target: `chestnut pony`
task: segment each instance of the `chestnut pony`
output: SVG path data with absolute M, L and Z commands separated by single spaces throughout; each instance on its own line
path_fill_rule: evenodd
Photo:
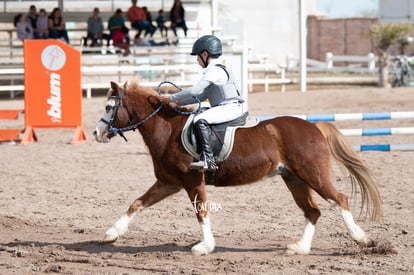
M 373 219 L 382 220 L 382 204 L 379 192 L 372 179 L 370 171 L 344 139 L 338 130 L 330 123 L 325 122 L 311 123 L 298 118 L 286 116 L 263 121 L 251 128 L 241 128 L 236 131 L 233 149 L 228 158 L 220 164 L 215 176 L 215 186 L 234 186 L 255 182 L 267 176 L 280 175 L 290 191 L 296 203 L 304 213 L 306 224 L 302 238 L 297 243 L 287 245 L 287 252 L 291 254 L 306 254 L 310 252 L 316 224 L 321 213 L 312 196 L 312 190 L 339 209 L 351 238 L 361 245 L 373 245 L 373 242 L 355 222 L 349 209 L 347 197 L 336 190 L 331 181 L 331 160 L 334 160 L 349 173 L 354 192 L 359 188 L 361 197 L 361 209 Z M 142 136 L 152 158 L 156 181 L 146 192 L 132 203 L 126 213 L 121 216 L 106 233 L 103 243 L 114 242 L 120 236 L 125 233 L 134 215 L 142 210 L 183 189 L 187 192 L 191 202 L 198 201 L 196 216 L 201 227 L 202 237 L 201 242 L 192 247 L 192 252 L 198 255 L 211 253 L 215 247 L 215 241 L 212 233 L 208 210 L 201 206 L 206 204 L 207 198 L 204 173 L 189 169 L 189 165 L 193 160 L 192 156 L 186 152 L 180 140 L 181 131 L 188 117 L 180 112 L 191 109 L 184 107 L 173 108 L 159 101 L 157 92 L 151 89 L 142 87 L 134 80 L 121 87 L 112 81 L 104 114 L 93 133 L 97 142 L 109 142 L 110 138 L 125 131 L 138 129 Z

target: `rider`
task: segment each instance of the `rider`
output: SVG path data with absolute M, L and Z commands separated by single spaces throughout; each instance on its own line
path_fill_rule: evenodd
M 195 130 L 199 146 L 201 150 L 200 161 L 192 162 L 189 167 L 192 169 L 197 169 L 202 172 L 207 170 L 214 171 L 218 169 L 214 159 L 213 153 L 209 142 L 211 130 L 208 124 L 217 124 L 233 120 L 242 115 L 243 111 L 242 105 L 243 101 L 241 97 L 233 77 L 229 69 L 222 65 L 222 61 L 220 57 L 222 53 L 222 45 L 220 39 L 212 35 L 205 35 L 196 40 L 193 45 L 191 55 L 197 55 L 197 62 L 204 70 L 203 75 L 200 81 L 190 88 L 184 89 L 175 94 L 165 94 L 160 96 L 160 101 L 168 103 L 172 102 L 181 105 L 193 104 L 208 99 L 211 107 L 205 111 L 196 115 L 194 119 Z

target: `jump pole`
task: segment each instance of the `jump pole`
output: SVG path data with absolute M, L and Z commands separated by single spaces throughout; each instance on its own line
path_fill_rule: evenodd
M 414 118 L 414 111 L 407 111 L 403 112 L 388 112 L 366 113 L 356 113 L 324 114 L 292 115 L 286 115 L 300 118 L 306 120 L 310 122 L 324 121 L 331 122 L 337 121 L 358 120 L 381 120 L 404 119 L 409 119 Z M 278 116 L 259 116 L 257 117 L 260 121 L 275 118 L 283 115 Z
M 398 128 L 373 128 L 351 129 L 340 129 L 340 132 L 345 136 L 370 136 L 391 135 L 410 134 L 414 134 L 414 127 L 400 127 Z
M 414 144 L 366 144 L 364 145 L 354 145 L 353 148 L 356 151 L 405 151 L 414 151 Z
M 311 122 L 326 121 L 324 122 L 347 121 L 382 120 L 405 119 L 414 119 L 414 111 L 405 111 L 403 112 L 386 112 L 364 113 L 353 113 L 331 114 L 319 114 L 297 115 L 286 115 L 289 116 L 296 117 Z M 414 134 L 414 127 L 399 127 L 395 128 L 371 128 L 349 129 L 338 129 L 345 136 L 371 136 L 394 135 L 406 134 L 410 135 Z M 360 145 L 354 145 L 353 147 L 355 151 L 414 151 L 414 144 L 364 144 Z M 262 121 L 282 116 L 257 116 L 256 119 Z

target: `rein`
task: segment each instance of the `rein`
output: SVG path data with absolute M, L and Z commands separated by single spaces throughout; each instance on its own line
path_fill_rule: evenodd
M 189 112 L 185 112 L 181 111 L 174 107 L 170 106 L 173 110 L 182 115 L 189 115 L 193 114 L 198 113 L 201 108 L 201 102 L 197 97 L 193 96 L 197 101 L 198 102 L 198 106 L 196 110 Z M 182 90 L 181 87 L 180 87 L 174 83 L 169 81 L 162 81 L 158 86 L 158 94 L 162 94 L 161 93 L 160 89 L 162 85 L 167 84 L 169 84 L 173 86 L 179 90 L 180 91 Z
M 154 116 L 162 109 L 163 105 L 161 104 L 160 106 L 155 109 L 152 113 L 142 120 L 134 124 L 130 125 L 126 127 L 121 128 L 117 128 L 107 123 L 109 127 L 108 130 L 110 132 L 114 134 L 115 135 L 120 135 L 126 142 L 128 141 L 124 134 L 122 133 L 129 131 L 134 131 L 141 125 L 150 119 Z M 102 118 L 101 121 L 105 122 Z
M 119 96 L 110 96 L 109 98 L 117 99 L 117 102 L 115 106 L 110 120 L 108 121 L 102 118 L 99 120 L 107 125 L 108 125 L 108 132 L 113 134 L 121 136 L 127 143 L 128 141 L 124 133 L 125 132 L 130 131 L 134 131 L 141 125 L 153 117 L 162 109 L 163 105 L 162 103 L 150 114 L 146 117 L 140 121 L 134 124 L 132 124 L 126 127 L 121 128 L 113 127 L 113 123 L 117 115 L 119 108 L 123 108 L 122 99 L 125 93 L 125 87 L 121 91 Z M 173 107 L 173 110 L 182 115 L 188 115 L 196 113 L 200 110 L 201 104 L 200 99 L 196 98 L 198 102 L 199 106 L 195 111 L 189 112 L 184 112 L 177 109 Z M 183 90 L 179 86 L 169 81 L 162 81 L 158 86 L 158 94 L 161 94 L 160 90 L 161 86 L 165 84 L 169 84 L 175 87 L 180 90 Z M 131 122 L 128 117 L 128 121 Z

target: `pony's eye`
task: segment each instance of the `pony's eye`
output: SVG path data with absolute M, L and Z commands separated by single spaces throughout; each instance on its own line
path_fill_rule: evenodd
M 105 107 L 106 112 L 108 113 L 112 108 L 112 106 L 108 105 Z

